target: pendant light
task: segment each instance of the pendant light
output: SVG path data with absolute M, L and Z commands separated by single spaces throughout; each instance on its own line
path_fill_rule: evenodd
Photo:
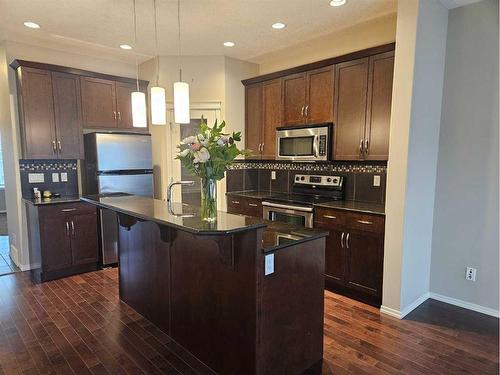
M 143 128 L 147 128 L 147 120 L 146 101 L 145 94 L 139 90 L 139 78 L 138 80 L 139 70 L 137 57 L 137 53 L 135 56 L 136 68 L 136 85 L 137 91 L 131 93 L 132 115 L 132 119 L 133 127 Z M 133 0 L 133 14 L 134 36 L 134 47 L 137 47 L 137 31 L 136 8 L 136 0 Z
M 180 5 L 180 0 L 178 0 L 177 19 L 178 17 L 178 44 L 179 66 L 179 81 L 174 83 L 174 119 L 175 123 L 184 124 L 190 124 L 190 114 L 189 91 L 189 87 L 188 83 L 182 81 L 182 70 L 180 66 L 181 58 L 181 46 Z
M 151 87 L 150 91 L 151 97 L 151 121 L 153 125 L 166 125 L 166 97 L 165 88 L 159 86 L 159 59 L 158 44 L 157 21 L 157 17 L 156 0 L 153 0 L 154 10 L 154 21 L 155 37 L 156 59 L 156 86 Z

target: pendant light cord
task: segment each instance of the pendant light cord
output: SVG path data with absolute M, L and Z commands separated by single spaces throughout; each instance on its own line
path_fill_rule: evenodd
M 178 10 L 177 14 L 178 32 L 178 47 L 179 65 L 179 69 L 180 79 L 179 79 L 182 83 L 182 77 L 181 58 L 181 31 L 180 12 L 180 0 L 178 0 Z
M 134 48 L 137 48 L 137 28 L 136 9 L 136 0 L 133 0 L 133 16 L 134 36 Z M 135 55 L 136 71 L 136 82 L 137 90 L 139 93 L 139 82 L 138 78 L 139 72 L 139 67 L 138 63 L 137 52 L 133 55 Z
M 153 0 L 154 10 L 154 21 L 155 35 L 155 39 L 156 59 L 156 86 L 159 86 L 159 60 L 158 41 L 157 22 L 157 15 L 156 0 Z

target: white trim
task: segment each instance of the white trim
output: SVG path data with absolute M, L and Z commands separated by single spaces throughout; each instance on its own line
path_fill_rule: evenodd
M 429 295 L 430 298 L 453 305 L 485 314 L 498 318 L 500 318 L 500 311 L 487 307 L 486 307 L 465 301 L 446 296 L 431 292 Z
M 482 0 L 440 0 L 441 4 L 446 8 L 450 10 L 451 9 L 468 5 L 481 1 Z
M 399 310 L 387 307 L 382 305 L 380 309 L 380 312 L 398 319 L 402 319 L 412 311 L 422 304 L 424 302 L 429 298 L 429 293 L 427 292 L 418 298 L 403 310 Z
M 381 314 L 382 313 L 398 319 L 401 319 L 401 314 L 399 310 L 393 309 L 382 305 L 380 309 Z

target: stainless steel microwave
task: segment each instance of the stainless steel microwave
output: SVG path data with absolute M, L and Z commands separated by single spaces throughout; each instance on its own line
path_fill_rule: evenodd
M 326 161 L 330 159 L 331 149 L 331 138 L 333 123 L 320 124 L 277 128 L 276 135 L 276 159 L 281 160 L 304 161 Z

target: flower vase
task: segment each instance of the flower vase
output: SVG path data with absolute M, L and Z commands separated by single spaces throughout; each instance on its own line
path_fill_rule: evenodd
M 217 182 L 215 179 L 207 178 L 201 178 L 201 216 L 202 220 L 209 222 L 215 222 L 217 218 Z

